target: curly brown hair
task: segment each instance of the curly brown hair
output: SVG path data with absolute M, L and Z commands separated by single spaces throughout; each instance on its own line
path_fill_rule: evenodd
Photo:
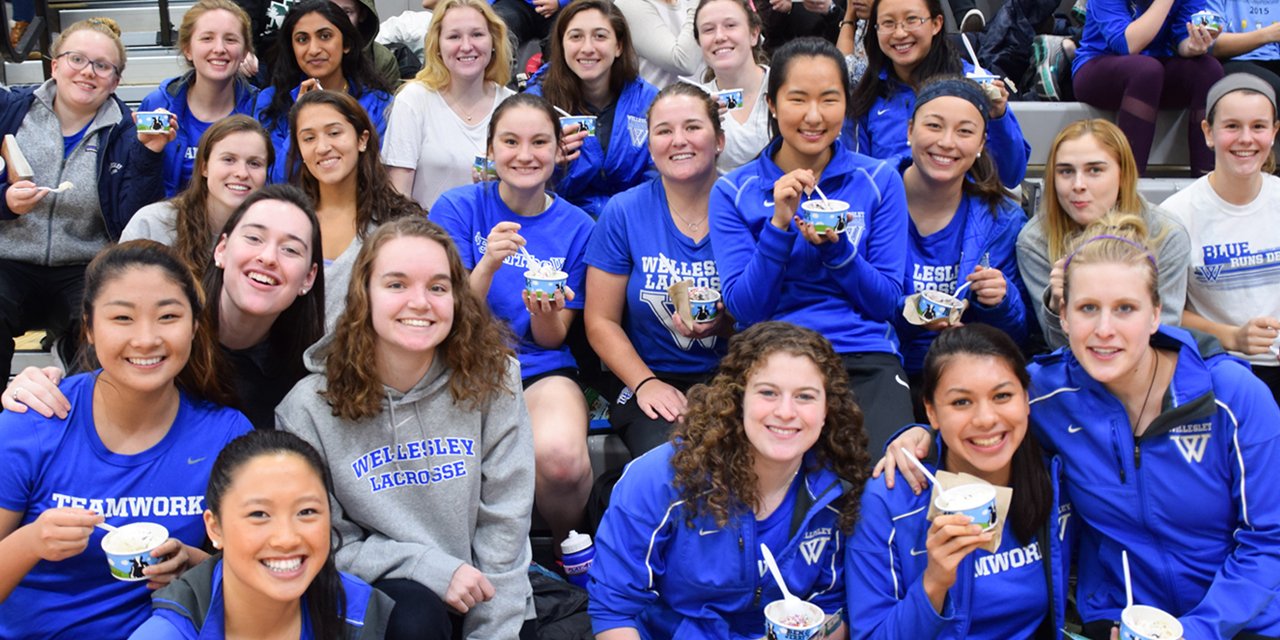
M 848 484 L 840 506 L 840 529 L 849 533 L 857 520 L 862 489 L 869 476 L 870 460 L 861 410 L 853 400 L 843 363 L 827 340 L 814 331 L 783 322 L 763 322 L 734 337 L 716 375 L 709 385 L 697 385 L 689 391 L 689 407 L 683 423 L 677 426 L 672 436 L 674 481 L 687 505 L 687 525 L 697 516 L 711 516 L 721 528 L 759 501 L 758 479 L 754 471 L 754 448 L 747 437 L 743 422 L 743 394 L 749 380 L 777 352 L 810 359 L 823 375 L 826 400 L 826 417 L 819 439 L 812 449 L 815 464 L 808 469 L 828 468 Z
M 444 247 L 450 268 L 450 278 L 454 301 L 454 316 L 451 331 L 435 351 L 451 369 L 449 387 L 454 401 L 472 411 L 481 409 L 502 393 L 514 393 L 507 386 L 508 359 L 515 356 L 509 334 L 492 316 L 486 304 L 471 294 L 468 273 L 449 234 L 436 224 L 418 216 L 407 216 L 384 224 L 371 233 L 355 259 L 346 300 L 346 309 L 338 320 L 333 339 L 319 355 L 326 358 L 327 389 L 322 394 L 333 408 L 333 415 L 354 422 L 381 413 L 384 390 L 376 368 L 376 334 L 372 323 L 369 287 L 374 262 L 381 248 L 395 238 L 412 237 L 428 239 Z

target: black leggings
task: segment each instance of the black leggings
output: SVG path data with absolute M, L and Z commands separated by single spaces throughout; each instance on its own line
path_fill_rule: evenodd
M 387 627 L 385 640 L 462 640 L 463 616 L 453 613 L 433 591 L 411 580 L 397 579 L 376 581 L 372 586 L 383 592 L 395 602 Z M 536 620 L 526 620 L 519 634 L 519 640 L 536 640 Z

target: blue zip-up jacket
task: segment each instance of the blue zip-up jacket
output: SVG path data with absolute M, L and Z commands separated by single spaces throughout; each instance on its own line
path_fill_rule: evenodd
M 964 291 L 971 304 L 961 319 L 966 322 L 981 322 L 1001 329 L 1017 343 L 1023 342 L 1027 335 L 1027 295 L 1017 267 L 1016 240 L 1027 220 L 1021 208 L 1009 200 L 999 203 L 994 212 L 985 200 L 964 194 L 956 214 L 965 218 L 958 275 L 960 285 L 985 258 L 986 264 L 1002 273 L 1006 281 L 1006 294 L 1004 300 L 994 307 L 987 307 L 979 303 L 969 288 Z M 909 323 L 899 313 L 894 315 L 893 321 L 910 374 L 917 372 L 919 367 L 910 367 L 910 363 L 921 363 L 937 333 Z M 913 275 L 910 270 L 912 262 L 908 257 L 904 270 L 904 296 L 899 308 L 905 303 L 905 298 L 915 293 L 912 289 Z
M 1128 55 L 1132 53 L 1160 57 L 1177 56 L 1177 44 L 1188 37 L 1186 25 L 1192 14 L 1206 9 L 1206 0 L 1176 0 L 1157 34 L 1145 50 L 1131 53 L 1125 35 L 1125 29 L 1146 10 L 1133 0 L 1090 0 L 1087 11 L 1087 17 L 1079 47 L 1072 64 L 1072 74 L 1076 73 L 1087 62 L 1101 55 Z
M 164 198 L 161 171 L 163 154 L 151 151 L 138 140 L 132 112 L 124 102 L 113 94 L 108 98 L 115 101 L 122 115 L 121 121 L 110 130 L 98 154 L 98 191 L 101 209 L 107 231 L 113 241 L 118 240 L 122 231 L 137 210 Z M 37 86 L 27 88 L 0 90 L 0 135 L 16 134 L 34 99 Z M 18 216 L 9 210 L 5 195 L 12 182 L 7 179 L 0 187 L 0 220 L 13 220 Z
M 595 560 L 590 570 L 589 609 L 595 634 L 612 628 L 635 627 L 645 640 L 676 638 L 682 640 L 759 638 L 765 629 L 764 606 L 783 596 L 765 568 L 756 537 L 756 519 L 749 509 L 722 529 L 709 517 L 696 517 L 688 524 L 685 503 L 672 483 L 675 475 L 670 463 L 674 450 L 668 442 L 630 463 L 613 491 L 611 502 L 598 531 Z M 803 483 L 795 510 L 804 512 L 803 520 L 784 549 L 770 549 L 791 592 L 832 615 L 845 605 L 845 582 L 842 573 L 844 535 L 838 527 L 839 512 L 835 502 L 845 492 L 841 481 L 831 470 L 813 467 L 812 455 L 805 455 Z
M 272 100 L 275 91 L 275 87 L 267 87 L 258 93 L 254 109 L 254 117 L 260 121 L 271 136 L 273 146 L 277 152 L 274 165 L 270 168 L 269 179 L 271 183 L 282 183 L 290 181 L 286 173 L 286 164 L 290 146 L 290 135 L 287 113 L 274 123 L 269 123 L 263 120 L 263 113 Z M 367 113 L 377 132 L 379 148 L 384 138 L 387 124 L 386 113 L 392 102 L 392 96 L 384 92 L 366 89 L 360 96 L 354 96 Z M 293 103 L 297 102 L 299 87 L 295 86 L 290 93 Z M 301 167 L 301 160 L 297 164 Z
M 168 110 L 177 117 L 178 122 L 182 122 L 188 110 L 187 93 L 196 72 L 190 71 L 182 76 L 165 80 L 159 87 L 144 98 L 140 105 L 140 111 Z M 165 146 L 164 173 L 165 198 L 172 198 L 186 186 L 181 180 L 181 173 L 188 150 L 198 147 L 199 139 L 190 139 L 190 133 L 179 127 L 175 139 Z M 231 114 L 253 115 L 258 89 L 238 77 L 235 82 L 236 103 Z
M 787 321 L 822 333 L 839 353 L 883 352 L 897 354 L 897 341 L 890 322 L 899 309 L 906 258 L 908 216 L 902 178 L 890 164 L 850 151 L 837 141 L 833 146 L 834 154 L 820 176 L 819 186 L 828 198 L 846 201 L 854 220 L 839 242 L 814 245 L 805 240 L 792 223 L 785 232 L 771 224 L 774 211 L 773 186 L 785 173 L 772 160 L 782 141 L 777 139 L 756 158 L 715 182 L 709 202 L 710 231 L 726 307 L 743 327 L 769 320 Z
M 851 640 L 1004 639 L 1016 637 L 1017 630 L 993 626 L 971 627 L 974 604 L 973 584 L 976 573 L 975 552 L 965 557 L 956 568 L 956 582 L 948 592 L 941 615 L 934 610 L 923 587 L 923 576 L 928 564 L 927 539 L 931 523 L 927 518 L 931 494 L 927 490 L 917 497 L 904 482 L 890 491 L 882 481 L 869 481 L 863 494 L 859 523 L 848 544 L 844 562 L 848 596 L 848 616 Z M 1061 638 L 1064 625 L 1074 525 L 1070 504 L 1060 492 L 1059 478 L 1062 462 L 1056 458 L 1047 464 L 1054 489 L 1054 504 L 1048 520 L 1037 530 L 1035 543 L 1044 566 L 1050 608 L 1036 638 Z
M 914 114 L 916 94 L 914 89 L 891 78 L 888 69 L 881 69 L 880 78 L 890 92 L 889 97 L 879 96 L 871 110 L 859 118 L 846 120 L 841 138 L 852 150 L 898 164 L 896 157 L 911 157 L 908 142 L 908 124 Z M 991 154 L 1002 183 L 1010 189 L 1019 188 L 1024 178 L 1031 149 L 1012 110 L 1008 108 L 1002 117 L 988 121 L 986 150 Z M 974 71 L 971 63 L 963 61 L 964 71 L 968 73 Z
M 1280 637 L 1280 476 L 1280 410 L 1265 387 L 1242 362 L 1226 354 L 1216 340 L 1183 329 L 1161 326 L 1149 343 L 1177 353 L 1177 365 L 1160 414 L 1141 437 L 1134 439 L 1126 410 L 1116 398 L 1090 376 L 1067 348 L 1036 358 L 1030 369 L 1032 380 L 1032 427 L 1046 451 L 1062 456 L 1068 495 L 1086 525 L 1078 549 L 1078 606 L 1084 621 L 1117 620 L 1126 601 L 1120 551 L 1128 550 L 1135 602 L 1160 608 L 1180 618 L 1187 638 L 1199 640 L 1230 639 L 1243 631 Z
M 602 149 L 598 138 L 590 135 L 583 140 L 579 157 L 570 162 L 566 170 L 557 170 L 554 185 L 555 192 L 591 215 L 593 219 L 598 218 L 611 197 L 655 177 L 648 147 L 647 111 L 659 90 L 643 79 L 638 79 L 624 86 L 616 102 L 607 152 Z M 528 88 L 529 93 L 542 96 L 541 83 Z

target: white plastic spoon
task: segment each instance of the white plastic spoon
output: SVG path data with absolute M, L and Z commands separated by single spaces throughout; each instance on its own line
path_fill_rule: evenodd
M 779 586 L 784 598 L 784 616 L 799 615 L 805 615 L 806 609 L 802 600 L 792 594 L 787 587 L 771 552 L 765 544 L 761 542 L 761 551 L 767 566 Z
M 95 525 L 98 528 L 100 528 L 109 532 L 113 532 L 117 530 L 117 528 L 104 522 L 105 523 L 99 523 Z
M 931 484 L 936 485 L 937 483 L 936 477 L 910 452 L 905 447 L 901 447 L 900 449 L 906 457 L 910 459 L 919 470 L 930 480 Z
M 959 287 L 957 289 L 953 295 L 954 298 L 961 299 L 961 293 L 972 284 L 972 281 L 967 281 Z
M 1131 582 L 1129 564 L 1127 557 L 1127 550 L 1122 550 L 1122 559 L 1125 582 L 1127 608 L 1133 606 L 1133 599 Z

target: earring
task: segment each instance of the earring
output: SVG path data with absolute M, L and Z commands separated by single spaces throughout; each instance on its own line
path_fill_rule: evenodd
M 363 153 L 366 149 L 366 145 L 362 145 L 359 149 L 359 152 Z
M 220 542 L 216 540 L 212 540 L 212 545 L 215 549 L 220 548 Z
M 980 152 L 978 152 L 976 156 L 977 158 L 981 158 L 982 157 L 982 153 Z
M 308 293 L 309 289 L 304 288 L 300 290 L 300 294 L 298 294 L 304 296 Z
M 221 262 L 219 261 L 215 261 L 215 267 L 220 269 L 224 267 L 223 266 Z

